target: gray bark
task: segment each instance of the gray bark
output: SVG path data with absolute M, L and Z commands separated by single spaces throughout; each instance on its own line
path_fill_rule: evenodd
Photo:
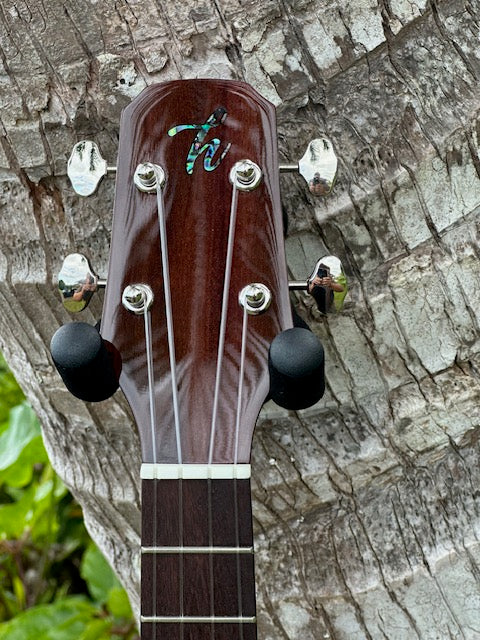
M 83 201 L 74 195 L 65 177 L 66 160 L 76 139 L 94 138 L 111 164 L 115 160 L 120 110 L 148 84 L 183 77 L 226 77 L 246 80 L 278 106 L 279 147 L 284 161 L 297 160 L 314 134 L 327 133 L 341 158 L 335 194 L 328 200 L 312 200 L 298 177 L 282 177 L 283 202 L 291 220 L 286 253 L 292 277 L 305 279 L 319 255 L 330 252 L 342 258 L 352 286 L 343 314 L 322 319 L 303 295 L 297 304 L 326 346 L 328 389 L 324 399 L 308 412 L 288 413 L 267 404 L 260 416 L 253 445 L 254 501 L 257 559 L 259 637 L 263 640 L 373 639 L 470 640 L 480 637 L 478 453 L 480 342 L 478 213 L 480 204 L 479 111 L 480 50 L 478 46 L 480 6 L 466 0 L 367 0 L 360 2 L 305 0 L 193 1 L 188 2 L 4 0 L 0 3 L 0 181 L 0 305 L 0 347 L 42 421 L 46 445 L 54 466 L 82 504 L 88 528 L 117 571 L 134 604 L 138 606 L 139 487 L 140 445 L 122 394 L 100 405 L 85 405 L 68 395 L 53 369 L 47 346 L 57 326 L 70 320 L 55 294 L 54 278 L 67 252 L 85 252 L 102 275 L 107 271 L 114 181 L 104 181 L 95 197 Z M 101 314 L 100 296 L 81 318 L 94 323 Z

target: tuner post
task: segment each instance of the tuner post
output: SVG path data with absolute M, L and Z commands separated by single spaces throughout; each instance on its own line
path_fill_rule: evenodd
M 137 315 L 141 315 L 152 306 L 154 297 L 153 292 L 149 285 L 143 284 L 135 284 L 133 285 L 128 285 L 124 290 L 122 296 L 122 303 L 125 308 Z
M 239 303 L 246 311 L 250 315 L 259 315 L 265 312 L 271 304 L 272 296 L 271 292 L 268 287 L 261 283 L 251 283 L 242 289 L 239 294 Z
M 234 164 L 229 175 L 230 182 L 235 185 L 238 190 L 243 191 L 252 191 L 260 184 L 262 177 L 262 172 L 259 166 L 254 162 L 248 159 L 244 159 Z
M 139 163 L 134 174 L 134 183 L 140 191 L 147 193 L 155 193 L 157 190 L 157 185 L 159 181 L 161 187 L 163 187 L 165 183 L 165 173 L 162 167 L 150 162 Z

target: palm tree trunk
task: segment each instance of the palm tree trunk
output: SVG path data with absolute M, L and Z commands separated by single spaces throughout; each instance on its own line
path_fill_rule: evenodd
M 320 319 L 311 300 L 299 294 L 297 308 L 321 338 L 326 349 L 328 389 L 324 399 L 313 409 L 293 414 L 266 404 L 257 425 L 253 454 L 259 633 L 261 640 L 480 638 L 478 454 L 480 340 L 480 275 L 477 214 L 480 206 L 478 110 L 480 106 L 479 6 L 466 0 L 352 2 L 309 0 L 187 2 L 4 0 L 0 7 L 1 100 L 0 157 L 0 347 L 42 422 L 46 445 L 54 466 L 82 504 L 89 530 L 118 573 L 136 606 L 139 592 L 139 442 L 122 394 L 103 404 L 87 405 L 70 397 L 53 368 L 47 347 L 56 327 L 71 320 L 56 296 L 54 278 L 66 253 L 85 252 L 101 275 L 107 272 L 114 180 L 104 181 L 95 197 L 81 200 L 72 192 L 65 175 L 66 161 L 75 140 L 95 139 L 111 165 L 115 162 L 120 112 L 148 84 L 183 77 L 226 77 L 246 80 L 278 107 L 279 148 L 284 161 L 297 161 L 311 138 L 324 132 L 332 139 L 341 163 L 334 195 L 327 200 L 312 200 L 297 176 L 282 176 L 283 203 L 289 217 L 287 258 L 292 278 L 307 278 L 316 259 L 329 252 L 342 258 L 351 285 L 343 314 Z M 82 319 L 93 324 L 101 315 L 100 296 L 86 310 Z

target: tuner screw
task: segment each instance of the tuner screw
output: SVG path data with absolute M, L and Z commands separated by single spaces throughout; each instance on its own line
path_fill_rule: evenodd
M 128 285 L 124 290 L 122 296 L 122 301 L 123 305 L 127 310 L 132 312 L 137 315 L 141 315 L 151 307 L 154 298 L 152 289 L 147 284 L 137 284 L 133 285 Z
M 245 159 L 235 164 L 230 171 L 229 178 L 231 183 L 235 185 L 238 190 L 245 191 L 250 191 L 255 189 L 260 184 L 262 177 L 262 172 L 259 166 L 251 160 Z
M 270 290 L 263 283 L 251 283 L 242 289 L 239 294 L 239 304 L 246 310 L 249 315 L 259 315 L 265 312 L 269 307 L 271 303 L 272 297 Z
M 148 162 L 138 164 L 134 174 L 134 183 L 140 191 L 148 193 L 153 193 L 157 191 L 157 179 L 159 180 L 162 187 L 165 183 L 165 173 L 161 166 Z

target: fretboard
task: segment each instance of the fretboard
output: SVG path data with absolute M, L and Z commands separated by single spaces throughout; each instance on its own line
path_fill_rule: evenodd
M 250 479 L 142 479 L 142 545 L 141 640 L 256 640 L 254 563 L 250 483 Z

